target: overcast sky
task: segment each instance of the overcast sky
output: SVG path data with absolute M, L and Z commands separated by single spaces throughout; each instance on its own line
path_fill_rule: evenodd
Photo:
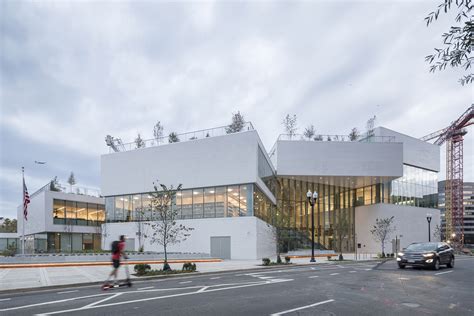
M 152 138 L 153 124 L 159 120 L 165 127 L 165 133 L 193 131 L 228 124 L 233 113 L 239 110 L 256 127 L 268 151 L 283 128 L 281 122 L 286 113 L 297 114 L 300 133 L 308 124 L 314 124 L 320 134 L 347 134 L 353 126 L 363 130 L 369 117 L 377 115 L 377 124 L 416 137 L 420 137 L 445 127 L 473 102 L 473 88 L 458 84 L 463 71 L 450 69 L 431 75 L 423 58 L 441 44 L 441 36 L 454 22 L 453 14 L 441 15 L 440 20 L 427 28 L 423 18 L 441 1 L 383 1 L 231 2 L 176 2 L 143 1 L 131 3 L 107 1 L 38 1 L 34 2 L 0 1 L 1 44 L 0 141 L 1 158 L 0 181 L 0 216 L 16 217 L 16 208 L 21 202 L 21 165 L 26 167 L 26 179 L 30 194 L 56 176 L 65 183 L 70 172 L 74 171 L 79 186 L 100 187 L 100 155 L 109 152 L 103 139 L 107 133 L 131 142 L 138 132 L 145 138 Z M 465 140 L 465 180 L 473 181 L 473 128 Z M 438 178 L 444 179 L 444 147 L 442 147 L 442 170 Z M 34 165 L 35 160 L 47 161 L 46 165 Z

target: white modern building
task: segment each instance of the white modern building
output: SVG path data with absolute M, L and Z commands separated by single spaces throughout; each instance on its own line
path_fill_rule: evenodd
M 99 250 L 102 248 L 101 239 L 101 225 L 105 220 L 104 200 L 97 190 L 77 187 L 72 191 L 54 181 L 52 181 L 30 195 L 27 220 L 23 220 L 23 205 L 17 207 L 17 229 L 20 244 L 18 248 L 21 253 L 23 228 L 24 224 L 25 248 L 25 253 L 62 252 L 75 252 Z
M 265 149 L 256 130 L 248 122 L 243 131 L 226 135 L 225 127 L 178 135 L 181 141 L 172 143 L 161 141 L 146 141 L 146 147 L 133 149 L 131 144 L 121 145 L 112 152 L 101 157 L 101 191 L 106 200 L 106 246 L 123 234 L 129 237 L 129 246 L 137 250 L 140 244 L 137 237 L 139 222 L 152 220 L 149 192 L 153 192 L 153 181 L 175 186 L 182 183 L 182 191 L 178 192 L 174 207 L 178 209 L 181 223 L 194 229 L 187 240 L 171 247 L 168 251 L 206 253 L 216 257 L 236 259 L 256 259 L 275 255 L 276 249 L 271 219 L 274 212 L 283 212 L 289 219 L 288 229 L 293 239 L 288 245 L 289 249 L 307 247 L 311 238 L 311 209 L 306 199 L 307 190 L 318 192 L 319 196 L 314 209 L 315 225 L 315 241 L 318 249 L 333 249 L 353 253 L 357 247 L 359 252 L 374 253 L 381 252 L 380 244 L 374 241 L 370 231 L 376 219 L 394 216 L 395 233 L 390 237 L 400 239 L 402 248 L 412 242 L 428 240 L 426 213 L 432 213 L 432 225 L 439 224 L 439 211 L 437 207 L 437 173 L 439 169 L 439 147 L 381 127 L 372 131 L 370 135 L 351 142 L 347 136 L 320 136 L 310 140 L 304 139 L 299 135 L 281 135 L 269 153 Z M 162 251 L 161 247 L 144 239 L 145 250 Z M 391 252 L 390 241 L 386 246 L 386 252 Z

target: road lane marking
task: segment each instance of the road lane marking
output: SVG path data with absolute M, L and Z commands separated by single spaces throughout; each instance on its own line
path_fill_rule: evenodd
M 5 311 L 21 309 L 32 307 L 40 306 L 58 303 L 62 303 L 64 302 L 88 298 L 100 296 L 111 295 L 110 293 L 106 293 L 102 294 L 97 294 L 85 296 L 70 298 L 59 300 L 45 302 L 32 304 L 19 306 L 4 309 L 0 309 L 0 311 Z
M 310 276 L 307 278 L 318 278 L 320 276 Z
M 193 282 L 191 281 L 181 281 L 183 282 L 179 282 L 179 284 L 185 284 Z
M 240 288 L 250 287 L 263 285 L 267 285 L 280 282 L 294 281 L 291 279 L 282 280 L 277 281 L 277 280 L 254 282 L 244 284 L 235 286 L 231 286 L 223 288 L 211 288 L 214 286 L 208 286 L 212 289 L 209 289 L 204 292 L 196 292 L 198 291 L 174 294 L 163 296 L 146 298 L 127 301 L 123 301 L 84 308 L 83 307 L 66 310 L 63 310 L 45 313 L 41 315 L 49 315 L 65 313 L 77 311 L 83 311 L 88 309 L 92 309 L 108 307 L 127 304 L 156 300 L 176 297 L 194 295 L 204 293 L 214 292 Z M 4 310 L 0 310 L 1 311 L 10 310 L 5 308 Z
M 366 271 L 371 271 L 373 269 L 363 269 Z
M 4 299 L 0 299 L 0 301 L 7 301 L 12 299 L 10 298 L 6 298 Z
M 349 273 L 356 273 L 358 271 L 352 270 L 354 271 L 349 271 Z
M 409 278 L 399 277 L 401 278 L 397 278 L 400 280 L 411 280 Z
M 275 278 L 273 277 L 265 276 L 267 277 L 263 276 L 258 278 L 263 279 L 270 279 Z
M 329 275 L 331 276 L 338 275 L 340 273 L 333 273 L 331 274 Z
M 143 290 L 152 289 L 155 287 L 153 286 L 148 286 L 150 287 L 137 288 L 137 290 Z
M 70 290 L 72 291 L 67 291 L 57 292 L 57 294 L 64 294 L 69 293 L 78 292 L 78 290 Z
M 436 273 L 434 274 L 436 275 L 440 275 L 453 272 L 453 270 L 444 272 Z
M 211 279 L 212 280 L 219 279 L 222 277 L 213 277 L 209 279 Z
M 124 293 L 117 293 L 113 295 L 104 299 L 98 301 L 87 305 L 81 308 L 87 309 L 85 308 L 87 308 L 95 306 L 101 303 L 117 297 L 121 295 L 122 294 Z
M 296 308 L 289 310 L 284 311 L 272 314 L 269 316 L 277 316 L 293 312 L 308 308 L 313 307 L 324 304 L 329 303 L 334 301 L 334 299 L 330 299 L 330 300 L 323 301 L 309 305 L 304 306 Z
M 204 287 L 198 290 L 197 293 L 203 292 L 209 288 L 207 285 L 206 287 Z

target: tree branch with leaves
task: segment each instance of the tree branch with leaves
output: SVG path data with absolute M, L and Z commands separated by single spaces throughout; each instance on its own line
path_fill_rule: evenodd
M 394 220 L 394 216 L 393 216 L 389 218 L 376 218 L 376 222 L 371 231 L 370 229 L 370 231 L 373 236 L 374 240 L 381 243 L 382 255 L 382 257 L 385 257 L 385 245 L 391 234 L 396 231 L 396 227 L 393 224 Z

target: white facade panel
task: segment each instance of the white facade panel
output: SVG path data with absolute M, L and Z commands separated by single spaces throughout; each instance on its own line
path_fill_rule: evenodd
M 104 196 L 108 196 L 148 192 L 153 191 L 153 182 L 158 180 L 160 183 L 176 185 L 180 183 L 186 188 L 191 188 L 249 183 L 255 183 L 257 178 L 257 154 L 259 139 L 256 131 L 247 131 L 223 136 L 212 137 L 179 143 L 175 143 L 123 152 L 109 154 L 101 156 L 101 191 Z
M 400 247 L 403 248 L 414 242 L 428 242 L 428 225 L 426 217 L 427 212 L 432 214 L 431 229 L 431 240 L 435 241 L 433 234 L 435 226 L 440 224 L 440 210 L 434 209 L 406 206 L 402 206 L 390 204 L 376 204 L 372 205 L 356 207 L 355 214 L 356 244 L 360 243 L 362 247 L 358 252 L 365 253 L 381 253 L 381 244 L 375 241 L 370 231 L 375 224 L 377 218 L 388 218 L 394 215 L 394 225 L 397 229 L 390 237 L 385 246 L 385 253 L 392 253 L 392 239 L 398 236 L 400 243 Z
M 252 216 L 248 217 L 218 218 L 183 220 L 178 220 L 177 223 L 194 229 L 190 233 L 191 235 L 183 242 L 168 247 L 168 252 L 191 253 L 199 253 L 210 254 L 210 249 L 211 237 L 218 237 L 231 236 L 231 259 L 259 259 L 264 256 L 269 256 L 272 248 L 274 256 L 276 247 L 274 241 L 270 238 L 272 229 L 259 219 Z M 125 235 L 131 238 L 135 238 L 135 250 L 139 249 L 139 242 L 136 233 L 138 229 L 137 223 L 109 223 L 101 226 L 107 225 L 105 244 L 109 249 L 112 241 L 117 240 L 120 235 Z M 149 240 L 145 240 L 144 245 L 145 251 L 150 251 L 163 252 L 163 246 L 156 244 L 150 244 Z M 150 228 L 145 228 L 148 234 L 152 233 Z
M 398 142 L 403 143 L 403 163 L 430 170 L 440 172 L 440 146 L 434 145 L 410 136 L 399 133 L 383 127 L 377 127 L 374 132 L 375 136 L 391 136 L 395 137 L 395 141 Z
M 323 141 L 277 141 L 277 160 L 278 166 L 277 171 L 278 175 L 307 176 L 365 176 L 388 177 L 399 177 L 403 175 L 402 155 L 403 151 L 401 143 L 378 143 Z

